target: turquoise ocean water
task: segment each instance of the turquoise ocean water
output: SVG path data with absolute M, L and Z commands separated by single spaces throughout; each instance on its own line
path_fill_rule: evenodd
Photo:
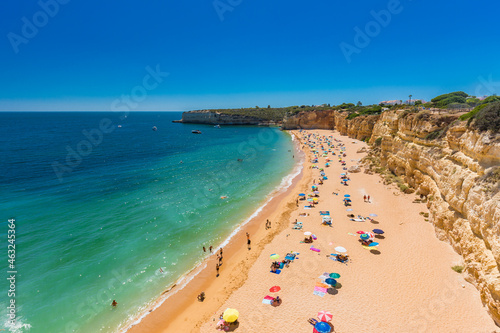
M 237 126 L 223 126 L 219 129 L 206 125 L 175 124 L 170 121 L 181 118 L 181 113 L 138 112 L 125 115 L 116 113 L 0 113 L 0 241 L 4 252 L 0 267 L 4 278 L 0 284 L 1 328 L 8 328 L 8 305 L 12 298 L 16 300 L 17 332 L 116 332 L 143 312 L 168 287 L 201 262 L 206 256 L 200 247 L 218 246 L 228 238 L 234 229 L 265 203 L 276 189 L 290 182 L 290 175 L 298 172 L 292 141 L 289 135 L 276 128 Z M 15 298 L 8 296 L 7 230 L 9 217 L 16 220 Z M 115 309 L 109 305 L 114 298 L 120 303 Z M 192 129 L 202 130 L 202 135 L 191 134 Z

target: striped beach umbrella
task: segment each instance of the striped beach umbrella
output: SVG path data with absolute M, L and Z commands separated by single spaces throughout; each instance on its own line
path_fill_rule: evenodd
M 273 254 L 269 257 L 273 260 L 277 260 L 281 257 L 277 254 Z
M 368 234 L 363 234 L 359 236 L 361 237 L 360 238 L 363 240 L 368 240 L 370 238 Z
M 333 319 L 333 315 L 330 312 L 326 311 L 319 311 L 317 315 L 318 319 L 323 322 L 329 322 Z

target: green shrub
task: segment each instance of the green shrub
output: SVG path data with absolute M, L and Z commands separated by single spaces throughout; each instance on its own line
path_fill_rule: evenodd
M 382 137 L 380 137 L 376 139 L 374 143 L 375 143 L 376 146 L 381 146 L 382 141 Z
M 356 113 L 352 113 L 348 115 L 347 118 L 349 120 L 353 119 L 361 114 Z
M 467 113 L 460 116 L 459 119 L 460 120 L 462 121 L 474 118 L 477 113 L 485 107 L 488 105 L 486 104 L 482 104 L 477 106 L 473 109 L 473 110 Z
M 479 131 L 486 131 L 490 130 L 494 133 L 498 133 L 500 130 L 500 102 L 493 102 L 495 103 L 486 104 L 486 106 L 476 114 L 475 119 L 476 117 L 476 121 L 474 124 L 475 127 L 479 129 Z
M 456 265 L 451 267 L 452 269 L 453 270 L 458 273 L 462 273 L 464 268 L 464 267 L 460 265 Z

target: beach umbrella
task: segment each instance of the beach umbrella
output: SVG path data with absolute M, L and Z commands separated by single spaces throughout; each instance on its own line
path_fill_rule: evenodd
M 368 215 L 372 217 L 376 217 L 379 215 L 372 213 Z
M 318 319 L 322 322 L 328 322 L 332 320 L 333 316 L 330 312 L 326 311 L 319 311 L 317 315 Z
M 378 234 L 384 234 L 384 231 L 380 229 L 373 229 L 373 231 L 372 229 L 373 233 Z
M 278 286 L 274 286 L 270 288 L 269 291 L 272 292 L 277 292 L 281 290 L 282 289 Z
M 380 244 L 376 242 L 373 242 L 368 245 L 370 247 L 374 247 Z
M 302 197 L 306 195 L 303 193 L 299 193 L 299 197 L 300 196 Z
M 335 248 L 335 252 L 336 251 L 340 253 L 344 253 L 348 251 L 343 247 L 339 246 Z
M 269 257 L 273 260 L 277 260 L 281 257 L 277 254 L 273 254 Z
M 350 212 L 354 210 L 351 208 L 346 209 L 347 212 Z
M 369 238 L 373 239 L 375 237 L 374 233 L 370 232 L 366 232 L 366 233 L 369 237 Z
M 327 278 L 326 280 L 325 278 L 325 283 L 329 284 L 333 286 L 334 286 L 338 283 L 337 282 L 335 279 L 331 278 Z
M 344 173 L 339 174 L 342 176 L 343 176 L 347 175 Z
M 341 277 L 340 274 L 336 273 L 332 273 L 328 276 L 331 278 L 336 279 Z
M 224 311 L 223 315 L 223 319 L 227 322 L 230 323 L 234 322 L 238 319 L 239 315 L 239 313 L 236 309 L 232 309 L 228 308 Z
M 320 199 L 316 198 L 311 199 L 315 202 L 316 202 Z
M 351 196 L 349 194 L 345 194 L 345 195 L 343 196 L 347 198 Z
M 368 240 L 370 238 L 368 234 L 363 234 L 359 236 L 361 237 L 360 238 L 363 240 Z
M 366 234 L 366 232 L 362 231 L 356 231 L 358 232 L 356 233 L 361 235 L 362 234 Z
M 315 191 L 312 193 L 316 194 L 319 194 L 319 191 Z
M 306 236 L 308 236 L 312 235 L 312 232 L 304 232 L 305 237 Z
M 331 326 L 326 323 L 326 322 L 321 321 L 317 323 L 316 323 L 314 327 L 315 330 L 320 333 L 327 333 L 331 332 Z
M 307 201 L 309 202 L 313 202 L 313 199 L 312 198 L 308 198 Z

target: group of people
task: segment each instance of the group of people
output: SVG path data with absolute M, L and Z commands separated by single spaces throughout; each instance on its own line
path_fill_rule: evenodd
M 370 202 L 370 195 L 364 195 L 364 202 Z
M 223 250 L 221 247 L 220 250 L 218 254 L 217 253 L 217 258 L 218 262 L 216 264 L 216 277 L 219 277 L 219 270 L 221 265 L 222 265 L 223 254 Z

